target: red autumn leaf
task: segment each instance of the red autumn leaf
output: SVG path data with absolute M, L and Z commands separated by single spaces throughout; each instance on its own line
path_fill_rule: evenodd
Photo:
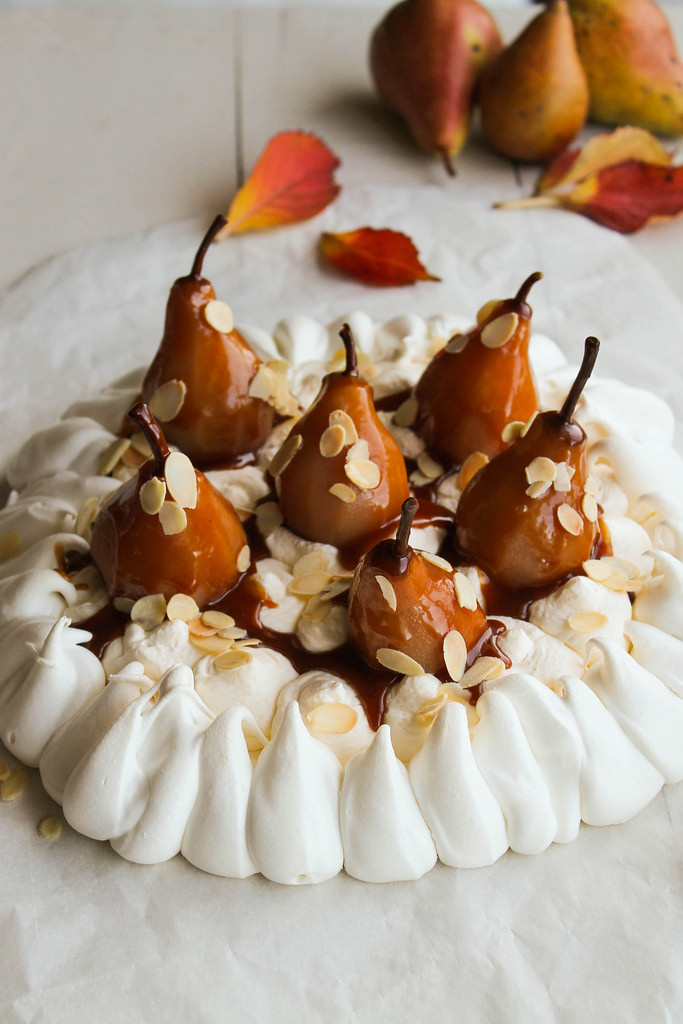
M 321 251 L 328 261 L 344 273 L 362 282 L 378 286 L 401 286 L 424 280 L 437 281 L 441 279 L 430 274 L 419 261 L 417 249 L 411 239 L 404 234 L 390 229 L 378 229 L 365 227 L 343 233 L 323 233 L 320 242 Z
M 560 198 L 560 205 L 583 214 L 602 225 L 622 233 L 633 233 L 654 220 L 673 218 L 683 211 L 683 166 L 672 167 L 650 164 L 635 160 L 629 160 L 603 170 L 585 179 L 569 194 Z
M 650 164 L 669 165 L 672 161 L 672 156 L 658 139 L 645 129 L 632 126 L 622 126 L 611 132 L 594 136 L 582 147 L 562 152 L 547 165 L 536 186 L 535 195 L 550 192 L 554 193 L 567 192 L 571 187 L 590 175 L 595 174 L 607 167 L 622 163 L 628 160 L 639 160 Z
M 315 135 L 299 131 L 286 131 L 277 134 L 268 142 L 247 180 L 234 197 L 228 213 L 228 223 L 218 236 L 218 241 L 228 235 L 253 230 L 260 230 L 305 220 L 317 214 L 336 198 L 340 189 L 334 181 L 334 171 L 341 163 L 334 153 Z

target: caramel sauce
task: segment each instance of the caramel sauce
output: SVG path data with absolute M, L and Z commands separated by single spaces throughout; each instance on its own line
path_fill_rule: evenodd
M 94 654 L 101 660 L 110 643 L 124 634 L 126 626 L 131 622 L 127 614 L 117 611 L 111 604 L 107 604 L 92 616 L 75 624 L 76 628 L 89 631 L 92 635 L 91 639 L 82 645 Z

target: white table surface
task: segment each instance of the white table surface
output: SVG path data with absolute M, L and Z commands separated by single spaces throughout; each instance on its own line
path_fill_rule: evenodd
M 344 877 L 311 889 L 283 889 L 259 879 L 237 882 L 204 876 L 179 859 L 154 868 L 137 868 L 67 829 L 54 849 L 38 843 L 34 822 L 51 807 L 34 773 L 21 805 L 0 805 L 6 841 L 0 844 L 0 957 L 4 979 L 13 978 L 0 997 L 1 1024 L 34 1021 L 171 1022 L 258 1021 L 500 1021 L 664 1024 L 683 1019 L 683 995 L 674 974 L 682 950 L 681 893 L 682 786 L 668 788 L 635 821 L 614 829 L 584 829 L 571 847 L 553 847 L 539 858 L 505 857 L 505 864 L 473 874 L 440 867 L 416 885 L 366 886 Z M 458 160 L 458 178 L 446 181 L 440 165 L 414 149 L 399 123 L 374 101 L 366 65 L 366 42 L 383 8 L 326 8 L 0 11 L 0 239 L 1 317 L 18 293 L 39 305 L 41 275 L 29 271 L 55 253 L 196 214 L 206 219 L 224 208 L 270 136 L 286 127 L 316 131 L 342 157 L 342 186 L 436 186 L 463 200 L 484 170 L 501 198 L 530 193 L 535 173 L 491 156 L 476 136 Z M 623 242 L 679 300 L 683 297 L 683 220 L 649 228 Z M 616 865 L 629 883 L 607 914 L 592 912 Z M 34 887 L 54 856 L 61 858 L 59 881 L 37 909 Z M 529 915 L 542 922 L 548 955 L 536 970 L 526 951 L 539 941 L 526 925 Z M 530 7 L 495 11 L 508 38 L 537 10 Z M 290 971 L 285 951 L 291 942 L 308 952 L 300 973 Z M 563 882 L 575 864 L 585 865 L 585 887 L 578 891 Z M 140 920 L 136 904 L 141 883 L 154 892 Z M 683 8 L 668 11 L 683 49 Z M 9 424 L 4 442 L 10 450 L 19 440 Z M 173 913 L 175 892 L 183 893 L 182 913 Z M 660 837 L 655 849 L 647 843 L 648 829 Z M 661 947 L 657 919 L 670 942 Z

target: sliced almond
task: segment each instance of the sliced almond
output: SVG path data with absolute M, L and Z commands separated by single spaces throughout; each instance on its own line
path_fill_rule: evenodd
M 526 436 L 538 415 L 538 411 L 535 411 L 528 420 L 523 427 L 520 432 L 520 436 L 522 437 Z
M 326 553 L 320 549 L 316 549 L 307 553 L 298 559 L 294 564 L 292 568 L 292 574 L 294 577 L 314 572 L 328 572 L 328 557 Z
M 321 622 L 326 619 L 331 609 L 329 602 L 323 602 L 322 594 L 315 594 L 309 598 L 302 613 L 302 618 L 310 622 Z
M 469 689 L 485 681 L 497 678 L 502 675 L 505 670 L 505 666 L 502 660 L 494 657 L 483 656 L 477 659 L 471 667 L 465 672 L 460 681 L 460 685 L 464 688 Z
M 251 647 L 260 646 L 261 642 L 260 639 L 255 637 L 251 638 L 247 636 L 246 637 L 235 640 L 232 649 L 236 651 L 246 649 Z
M 206 637 L 202 637 L 190 634 L 190 640 L 193 646 L 202 652 L 215 655 L 224 653 L 232 649 L 233 640 L 217 635 Z
M 274 371 L 269 366 L 261 364 L 249 385 L 248 393 L 250 397 L 257 398 L 266 402 L 272 404 L 278 390 L 278 379 Z
M 482 344 L 486 347 L 492 349 L 496 349 L 501 347 L 507 343 L 513 336 L 518 327 L 519 317 L 515 311 L 503 314 L 488 322 L 483 328 L 480 335 Z
M 354 728 L 358 720 L 358 714 L 356 710 L 341 702 L 327 702 L 319 705 L 307 713 L 305 717 L 307 724 L 318 731 L 330 734 L 346 734 Z
M 570 616 L 567 621 L 570 629 L 579 633 L 595 633 L 605 628 L 609 623 L 609 618 L 602 613 L 596 612 L 579 612 Z
M 0 800 L 7 802 L 12 801 L 21 796 L 26 786 L 28 775 L 24 769 L 20 768 L 16 768 L 11 773 L 0 785 Z
M 421 551 L 420 553 L 422 558 L 426 561 L 436 566 L 449 574 L 453 572 L 453 566 L 448 560 L 436 554 L 426 551 Z
M 17 531 L 13 530 L 3 534 L 0 538 L 0 562 L 3 562 L 19 554 L 23 546 L 23 540 L 21 534 Z
M 269 471 L 272 476 L 276 477 L 280 475 L 293 459 L 303 444 L 303 439 L 301 435 L 297 433 L 289 436 L 282 445 L 271 461 Z
M 232 626 L 223 628 L 218 631 L 218 636 L 223 639 L 234 641 L 243 640 L 248 636 L 247 631 L 243 628 L 233 624 Z
M 149 443 L 142 433 L 136 430 L 131 436 L 131 448 L 144 457 L 149 458 L 152 453 Z
M 118 438 L 109 445 L 102 455 L 98 465 L 97 474 L 103 476 L 108 476 L 113 470 L 121 459 L 123 455 L 131 446 L 131 441 L 127 438 Z
M 77 515 L 74 529 L 77 534 L 87 540 L 91 538 L 91 527 L 99 512 L 100 502 L 96 496 L 90 496 L 81 507 Z M 2 554 L 2 541 L 0 538 L 0 563 L 3 559 Z
M 424 451 L 417 456 L 417 465 L 421 473 L 430 480 L 434 480 L 443 475 L 444 471 L 443 466 L 430 456 L 428 452 Z
M 478 310 L 476 317 L 476 321 L 478 325 L 489 319 L 500 304 L 501 300 L 489 300 Z
M 397 598 L 395 590 L 389 579 L 383 575 L 377 575 L 375 578 L 385 600 L 394 613 L 397 609 Z
M 331 580 L 330 574 L 326 572 L 311 572 L 294 578 L 289 584 L 287 588 L 288 592 L 296 596 L 309 597 L 317 594 L 327 586 Z
M 452 336 L 445 347 L 445 351 L 449 354 L 458 354 L 466 348 L 469 340 L 468 335 L 461 333 L 457 333 Z
M 166 616 L 170 621 L 179 620 L 188 623 L 193 620 L 199 618 L 200 614 L 199 608 L 195 600 L 191 596 L 181 593 L 177 593 L 170 598 L 167 604 Z
M 571 488 L 571 479 L 574 474 L 574 469 L 565 462 L 561 462 L 556 465 L 556 474 L 553 483 L 554 490 L 561 493 L 567 493 Z
M 574 536 L 578 536 L 583 532 L 584 524 L 582 517 L 573 507 L 564 503 L 557 508 L 557 518 L 564 530 Z
M 594 523 L 597 521 L 599 513 L 598 506 L 595 497 L 588 493 L 584 493 L 582 500 L 582 510 L 585 517 L 589 522 Z
M 340 425 L 344 429 L 345 435 L 345 445 L 353 445 L 359 438 L 358 432 L 355 423 L 348 413 L 342 409 L 335 409 L 329 415 L 329 426 Z
M 187 517 L 183 508 L 174 502 L 166 501 L 162 506 L 159 512 L 159 518 L 163 531 L 165 535 L 175 535 L 180 533 L 187 527 Z
M 329 493 L 346 503 L 351 503 L 356 500 L 356 494 L 348 485 L 341 483 L 335 483 L 328 489 Z
M 237 556 L 236 565 L 237 570 L 241 573 L 248 571 L 251 561 L 251 552 L 248 545 L 244 545 L 240 550 Z
M 415 487 L 421 487 L 428 486 L 432 481 L 417 470 L 414 470 L 410 475 L 409 479 L 411 484 Z
M 521 436 L 521 432 L 525 424 L 523 421 L 512 421 L 505 425 L 501 434 L 501 439 L 507 444 L 511 444 Z
M 424 670 L 418 662 L 403 652 L 389 648 L 381 648 L 376 651 L 376 657 L 379 664 L 391 671 L 405 675 L 411 676 L 424 674 Z
M 596 582 L 602 583 L 612 575 L 613 570 L 609 563 L 604 559 L 589 559 L 583 563 L 583 568 L 587 576 Z
M 153 476 L 140 487 L 139 498 L 142 509 L 149 515 L 154 515 L 158 514 L 163 504 L 166 497 L 166 485 L 165 481 L 155 476 Z
M 479 470 L 489 463 L 489 457 L 484 453 L 479 451 L 475 451 L 468 456 L 459 471 L 457 478 L 457 485 L 460 490 L 464 490 L 465 488 Z
M 445 637 L 443 643 L 443 651 L 446 668 L 452 680 L 456 682 L 460 681 L 465 672 L 467 659 L 467 649 L 466 644 L 462 635 L 459 631 L 454 629 L 449 632 Z
M 476 610 L 478 604 L 477 597 L 474 587 L 470 579 L 463 573 L 458 571 L 453 576 L 456 596 L 459 604 L 463 609 L 472 611 Z
M 364 438 L 360 438 L 351 445 L 346 455 L 346 460 L 347 462 L 358 459 L 363 460 L 369 459 L 370 455 L 368 442 Z
M 114 609 L 123 614 L 130 614 L 135 602 L 132 599 L 123 597 L 115 597 L 112 602 Z
M 158 593 L 144 596 L 136 601 L 130 613 L 131 620 L 143 628 L 148 631 L 158 626 L 163 622 L 166 615 L 166 609 L 167 605 L 166 600 L 163 594 Z
M 4 762 L 0 760 L 0 782 L 5 781 L 12 773 L 12 769 Z
M 230 333 L 234 328 L 234 318 L 231 308 L 224 302 L 220 300 L 213 300 L 208 302 L 204 309 L 204 317 L 209 326 L 221 333 Z
M 585 493 L 590 494 L 597 498 L 599 491 L 597 481 L 593 477 L 589 475 L 586 480 L 584 485 L 584 489 Z
M 242 667 L 250 663 L 252 656 L 248 650 L 244 649 L 238 649 L 236 650 L 229 650 L 220 654 L 215 658 L 213 663 L 215 668 L 228 671 L 234 669 Z
M 183 452 L 175 451 L 168 456 L 165 463 L 164 472 L 167 487 L 170 494 L 181 507 L 188 509 L 196 509 L 197 499 L 197 476 L 191 461 Z
M 368 459 L 354 459 L 344 464 L 345 473 L 347 477 L 358 487 L 362 490 L 370 490 L 374 489 L 379 485 L 381 478 L 380 469 L 376 464 Z
M 351 585 L 351 581 L 347 579 L 342 580 L 335 580 L 322 590 L 319 595 L 321 601 L 326 602 L 330 602 L 336 597 L 349 590 Z
M 140 466 L 146 462 L 149 456 L 142 453 L 135 447 L 133 446 L 132 441 L 130 445 L 123 453 L 121 457 L 121 464 L 127 467 L 127 468 L 137 470 Z
M 59 839 L 62 833 L 63 827 L 63 823 L 60 817 L 55 815 L 46 817 L 41 820 L 37 827 L 38 835 L 42 838 L 49 841 L 55 841 Z
M 206 626 L 217 630 L 229 628 L 235 624 L 234 618 L 229 614 L 216 610 L 211 609 L 202 613 L 201 620 Z
M 203 620 L 203 616 L 192 620 L 188 621 L 188 626 L 191 636 L 204 637 L 215 636 L 219 630 L 216 627 L 207 625 Z
M 326 458 L 330 458 L 339 454 L 342 450 L 346 442 L 346 434 L 344 428 L 341 424 L 335 424 L 326 428 L 320 438 L 319 445 L 319 450 L 321 455 Z
M 255 513 L 257 526 L 263 537 L 267 537 L 283 523 L 284 519 L 281 510 L 276 502 L 271 501 L 261 504 L 256 508 Z
M 533 459 L 525 468 L 525 473 L 528 484 L 532 484 L 538 482 L 552 483 L 556 476 L 557 470 L 557 465 L 551 458 L 540 456 Z
M 536 481 L 529 486 L 525 491 L 526 495 L 534 499 L 542 497 L 547 494 L 551 486 L 551 481 Z
M 151 398 L 149 404 L 150 410 L 156 419 L 162 423 L 173 420 L 181 410 L 187 394 L 187 387 L 184 381 L 177 379 L 171 379 L 160 386 Z
M 419 406 L 417 400 L 414 396 L 409 396 L 395 411 L 393 417 L 393 423 L 397 426 L 409 428 L 414 424 L 418 412 Z

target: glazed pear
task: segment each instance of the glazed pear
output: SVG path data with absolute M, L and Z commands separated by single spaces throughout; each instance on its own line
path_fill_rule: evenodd
M 527 301 L 529 290 L 542 275 L 537 271 L 526 279 L 514 298 L 487 303 L 479 312 L 477 326 L 465 335 L 456 335 L 434 358 L 425 370 L 415 389 L 418 411 L 414 426 L 429 447 L 448 467 L 462 464 L 471 453 L 479 451 L 491 458 L 508 446 L 502 438 L 503 428 L 512 421 L 526 421 L 537 409 L 537 398 L 528 356 L 528 349 L 532 311 Z
M 571 18 L 565 0 L 550 0 L 547 6 L 501 54 L 487 67 L 480 80 L 479 95 L 483 132 L 493 147 L 507 157 L 524 161 L 546 160 L 562 151 L 581 129 L 588 115 L 589 95 L 587 79 L 577 52 Z
M 274 409 L 266 400 L 250 395 L 250 387 L 262 364 L 260 360 L 233 325 L 229 307 L 217 301 L 213 287 L 201 274 L 204 257 L 215 236 L 227 221 L 221 215 L 214 220 L 198 249 L 190 274 L 175 281 L 168 299 L 164 332 L 160 346 L 145 376 L 142 392 L 143 400 L 154 405 L 154 396 L 164 384 L 170 387 L 171 418 L 163 420 L 166 437 L 199 465 L 215 464 L 254 450 L 264 442 L 272 428 Z
M 346 369 L 325 375 L 317 398 L 295 425 L 271 464 L 271 472 L 275 478 L 280 506 L 287 526 L 302 537 L 339 546 L 355 543 L 379 530 L 399 514 L 402 503 L 409 494 L 404 460 L 394 440 L 378 418 L 374 406 L 371 386 L 358 374 L 355 345 L 348 324 L 341 331 L 346 351 Z
M 240 521 L 231 503 L 215 489 L 203 473 L 195 470 L 187 457 L 179 452 L 170 453 L 163 434 L 145 403 L 139 402 L 128 414 L 146 438 L 152 450 L 152 458 L 143 463 L 136 476 L 122 485 L 103 505 L 92 527 L 91 554 L 104 579 L 110 598 L 122 597 L 135 600 L 148 594 L 161 593 L 168 599 L 178 592 L 191 596 L 201 608 L 223 596 L 240 578 L 247 540 Z
M 583 562 L 590 558 L 596 540 L 598 509 L 593 495 L 587 489 L 586 436 L 581 426 L 572 419 L 574 409 L 595 362 L 599 345 L 597 339 L 588 337 L 580 371 L 561 410 L 541 413 L 509 448 L 479 470 L 464 490 L 457 509 L 457 541 L 461 553 L 483 569 L 496 584 L 510 590 L 552 584 L 581 571 Z
M 497 26 L 488 11 L 475 0 L 404 0 L 389 11 L 374 31 L 370 46 L 370 67 L 378 92 L 385 103 L 403 117 L 418 145 L 428 152 L 441 155 L 449 172 L 453 173 L 451 158 L 459 153 L 468 135 L 475 86 L 483 66 L 502 46 Z
M 404 502 L 396 539 L 383 540 L 362 558 L 356 569 L 349 597 L 349 636 L 367 663 L 376 669 L 387 662 L 382 651 L 398 652 L 411 658 L 426 672 L 438 674 L 444 671 L 444 639 L 453 630 L 461 634 L 467 651 L 474 646 L 487 628 L 487 620 L 470 587 L 466 586 L 466 607 L 461 606 L 453 572 L 408 546 L 409 535 L 418 503 L 412 496 Z
M 569 7 L 574 26 L 579 54 L 588 78 L 591 99 L 590 115 L 593 120 L 610 125 L 628 124 L 639 126 L 656 133 L 679 135 L 683 132 L 683 65 L 678 55 L 669 23 L 664 13 L 653 0 L 569 0 Z

